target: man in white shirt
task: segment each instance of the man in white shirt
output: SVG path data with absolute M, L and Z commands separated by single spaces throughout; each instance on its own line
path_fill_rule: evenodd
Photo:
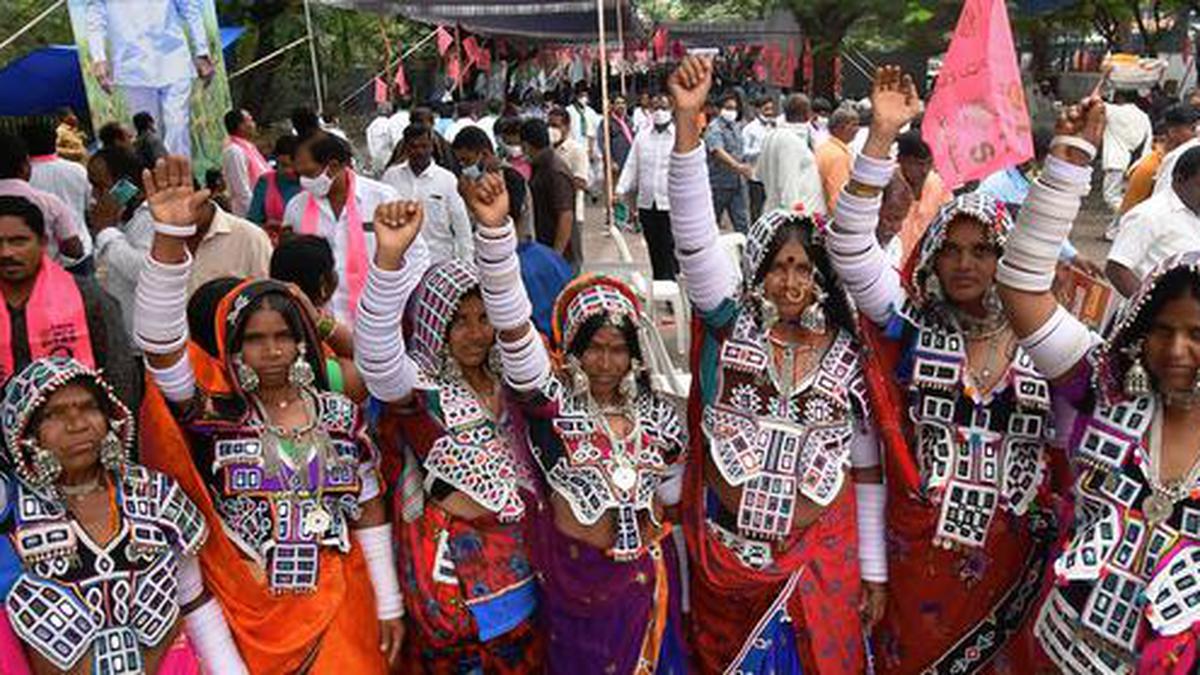
M 810 121 L 811 132 L 810 134 L 811 146 L 814 150 L 830 138 L 829 121 L 833 108 L 829 101 L 822 97 L 815 97 L 812 102 L 812 117 Z
M 585 218 L 585 193 L 591 180 L 591 164 L 588 157 L 588 152 L 576 139 L 572 132 L 572 116 L 561 108 L 555 108 L 550 111 L 547 120 L 550 140 L 556 154 L 571 172 L 575 189 L 575 199 L 574 226 L 571 233 L 572 248 L 578 256 L 582 249 L 582 228 Z
M 657 95 L 653 100 L 649 127 L 637 133 L 617 183 L 616 194 L 623 198 L 635 190 L 639 219 L 649 252 L 654 280 L 675 280 L 677 269 L 670 223 L 670 210 L 667 187 L 668 170 L 675 137 L 671 99 L 665 95 Z
M 379 205 L 396 200 L 396 193 L 390 186 L 355 174 L 351 168 L 352 151 L 345 141 L 331 134 L 318 133 L 302 144 L 296 155 L 296 166 L 303 190 L 292 198 L 285 209 L 283 227 L 299 233 L 321 236 L 328 240 L 333 251 L 339 283 L 329 303 L 329 308 L 341 323 L 352 322 L 354 312 L 350 300 L 356 281 L 348 274 L 352 255 L 357 255 L 353 268 L 364 272 L 374 253 L 375 237 L 369 226 Z
M 748 193 L 750 205 L 750 218 L 752 222 L 757 220 L 763 211 L 765 198 L 765 188 L 763 179 L 758 170 L 758 164 L 766 137 L 776 128 L 778 111 L 776 100 L 768 96 L 759 100 L 757 116 L 742 127 L 744 161 L 755 168 L 755 172 L 748 182 Z
M 602 116 L 590 107 L 590 98 L 586 82 L 582 81 L 577 84 L 573 102 L 566 109 L 568 117 L 570 135 L 586 152 L 595 146 L 596 139 L 599 135 L 599 128 L 602 122 Z
M 55 128 L 50 123 L 28 125 L 23 134 L 29 153 L 30 170 L 29 183 L 32 187 L 55 196 L 69 208 L 78 226 L 76 230 L 82 244 L 84 259 L 92 253 L 93 243 L 90 234 L 85 226 L 90 189 L 86 171 L 80 163 L 62 158 L 56 154 L 57 137 Z M 75 267 L 71 271 L 84 272 L 88 270 Z
M 20 137 L 4 132 L 0 137 L 0 195 L 22 197 L 38 206 L 42 213 L 48 242 L 47 253 L 64 268 L 72 269 L 82 262 L 88 252 L 83 243 L 83 233 L 84 223 L 66 203 L 54 194 L 35 188 L 31 183 L 32 165 L 24 142 Z
M 410 114 L 409 110 L 410 106 L 401 101 L 396 110 L 388 119 L 388 126 L 393 152 L 398 142 L 402 139 L 404 130 L 410 122 Z M 391 154 L 390 152 L 388 159 L 390 161 Z
M 633 122 L 634 130 L 635 134 L 650 128 L 654 125 L 653 120 L 653 115 L 654 105 L 651 97 L 648 92 L 643 91 L 639 96 L 638 105 L 633 109 L 631 117 Z
M 95 202 L 90 212 L 89 223 L 94 239 L 97 265 L 105 270 L 103 286 L 121 305 L 125 328 L 132 338 L 133 330 L 136 285 L 153 240 L 154 222 L 141 191 L 141 166 L 132 150 L 119 146 L 104 147 L 92 157 L 88 166 L 88 176 Z M 137 189 L 131 197 L 123 190 L 113 188 L 123 181 Z
M 190 156 L 190 98 L 192 81 L 197 78 L 208 82 L 215 72 L 203 19 L 202 0 L 86 0 L 85 28 L 89 51 L 92 61 L 91 70 L 101 88 L 110 93 L 116 85 L 124 96 L 128 113 L 149 112 L 163 129 L 165 145 L 171 153 Z
M 236 216 L 243 217 L 247 214 L 252 199 L 254 186 L 262 175 L 270 170 L 270 166 L 253 141 L 257 128 L 255 120 L 246 110 L 235 109 L 227 112 L 224 118 L 224 123 L 228 136 L 225 141 L 222 153 L 222 171 L 228 191 L 231 210 Z
M 432 162 L 433 145 L 431 129 L 424 124 L 414 123 L 406 128 L 403 140 L 407 154 L 407 161 L 388 169 L 382 178 L 383 182 L 392 187 L 399 199 L 422 202 L 424 209 L 424 220 L 420 235 L 428 245 L 431 265 L 457 258 L 469 261 L 474 260 L 473 233 L 465 205 L 457 189 L 457 180 L 452 172 Z
M 1152 150 L 1152 124 L 1149 116 L 1133 103 L 1133 92 L 1117 91 L 1114 95 L 1114 102 L 1105 106 L 1106 121 L 1101 152 L 1101 160 L 1103 172 L 1103 195 L 1105 203 L 1114 214 L 1119 212 L 1125 189 L 1125 174 L 1131 166 Z
M 366 128 L 365 133 L 367 147 L 372 169 L 377 176 L 386 169 L 398 137 L 393 138 L 391 131 L 391 102 L 384 101 L 377 104 L 377 115 Z
M 785 105 L 785 121 L 765 138 L 757 171 L 764 185 L 765 197 L 763 208 L 767 211 L 778 209 L 795 210 L 799 204 L 806 214 L 826 214 L 826 202 L 820 175 L 810 143 L 810 101 L 804 94 L 791 94 Z
M 1161 261 L 1177 253 L 1200 249 L 1200 148 L 1191 148 L 1180 157 L 1174 168 L 1172 188 L 1157 193 L 1123 215 L 1119 233 L 1109 252 L 1105 271 L 1117 290 L 1128 298 L 1136 292 L 1147 273 Z
M 230 276 L 240 278 L 269 278 L 272 243 L 266 232 L 256 224 L 227 212 L 210 199 L 199 206 L 194 212 L 194 221 L 197 227 L 196 234 L 188 240 L 187 245 L 193 256 L 193 263 L 188 285 L 189 295 L 202 285 L 214 279 Z
M 475 104 L 472 102 L 464 101 L 457 104 L 455 108 L 455 119 L 449 126 L 443 135 L 447 142 L 452 143 L 458 132 L 467 126 L 475 125 L 477 113 Z

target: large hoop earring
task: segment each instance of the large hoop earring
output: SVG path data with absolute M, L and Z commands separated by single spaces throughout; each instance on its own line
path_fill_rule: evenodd
M 300 342 L 297 347 L 297 356 L 289 368 L 288 377 L 289 383 L 293 386 L 299 388 L 309 388 L 315 381 L 315 374 L 312 367 L 306 359 L 306 343 Z
M 241 353 L 236 353 L 233 359 L 235 371 L 234 374 L 240 387 L 247 393 L 253 392 L 258 389 L 260 382 L 257 372 L 246 364 L 242 358 Z

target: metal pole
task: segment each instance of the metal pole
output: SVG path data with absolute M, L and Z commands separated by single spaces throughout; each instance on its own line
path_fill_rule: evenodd
M 606 196 L 605 202 L 606 208 L 606 225 L 610 228 L 614 226 L 612 172 L 612 161 L 609 101 L 608 68 L 604 12 L 604 0 L 596 0 L 597 10 L 601 89 L 604 139 L 603 140 L 605 176 L 604 181 Z
M 56 9 L 65 4 L 66 0 L 58 0 L 44 10 L 29 22 L 3 41 L 0 46 L 1 51 L 37 25 Z
M 621 61 L 621 67 L 619 71 L 620 81 L 620 88 L 622 97 L 628 98 L 626 83 L 626 48 L 623 27 L 623 8 L 624 0 L 617 0 L 616 17 L 616 21 Z
M 298 46 L 302 43 L 310 39 L 307 35 L 299 38 L 284 46 L 228 75 L 228 79 L 232 80 L 276 58 L 282 54 Z
M 307 31 L 316 104 L 316 111 L 319 116 L 323 111 L 323 102 L 322 87 L 318 62 L 317 51 L 312 22 L 310 6 L 309 0 L 303 0 L 303 6 Z

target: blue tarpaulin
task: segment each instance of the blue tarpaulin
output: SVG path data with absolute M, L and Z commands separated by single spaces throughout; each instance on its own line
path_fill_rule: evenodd
M 37 49 L 11 63 L 0 71 L 0 116 L 18 116 L 48 114 L 63 106 L 70 106 L 81 117 L 86 118 L 87 102 L 76 45 L 52 45 Z M 223 49 L 227 50 L 246 29 L 240 27 L 220 28 Z

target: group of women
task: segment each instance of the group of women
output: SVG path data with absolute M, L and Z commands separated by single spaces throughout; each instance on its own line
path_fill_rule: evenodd
M 891 144 L 920 108 L 914 86 L 894 68 L 880 69 L 873 88 L 873 126 L 830 223 L 801 213 L 769 213 L 752 227 L 740 271 L 719 245 L 697 118 L 713 80 L 710 61 L 689 56 L 669 80 L 677 130 L 668 179 L 676 253 L 698 318 L 693 326 L 692 387 L 685 418 L 649 385 L 647 323 L 636 295 L 616 278 L 584 275 L 559 294 L 550 337 L 532 327 L 502 177 L 490 174 L 460 183 L 477 228 L 474 260 L 428 265 L 419 203 L 384 204 L 374 215 L 376 248 L 354 318 L 354 363 L 372 397 L 370 415 L 337 390 L 337 369 L 305 304 L 290 286 L 256 279 L 228 285 L 189 335 L 187 287 L 195 193 L 186 160 L 168 158 L 145 177 L 157 235 L 138 284 L 136 336 L 153 382 L 138 428 L 98 373 L 66 357 L 37 361 L 8 382 L 4 399 L 3 526 L 18 565 L 4 574 L 8 634 L 0 633 L 2 672 L 187 672 L 190 653 L 211 673 L 714 673 L 1194 672 L 1200 613 L 1200 448 L 1192 431 L 1200 420 L 1200 252 L 1172 260 L 1151 274 L 1103 341 L 1058 305 L 1050 291 L 1058 253 L 1090 184 L 1090 164 L 1103 131 L 1103 105 L 1091 99 L 1065 113 L 1050 157 L 1014 227 L 1001 206 L 977 194 L 958 197 L 940 213 L 905 271 L 894 270 L 875 237 L 882 192 L 894 173 Z

